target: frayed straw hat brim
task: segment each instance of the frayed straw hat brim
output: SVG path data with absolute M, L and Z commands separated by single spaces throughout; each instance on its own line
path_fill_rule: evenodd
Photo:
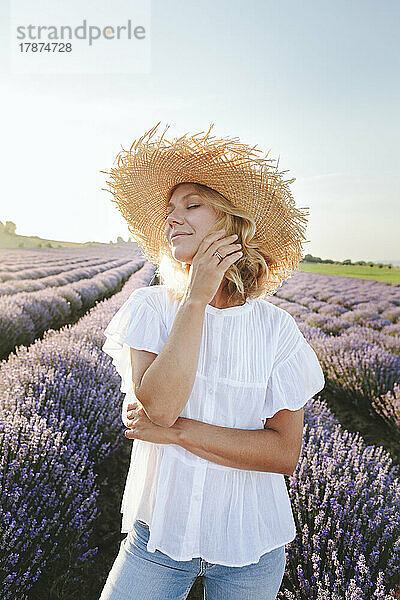
M 256 154 L 262 151 L 239 142 L 237 138 L 218 139 L 210 135 L 212 124 L 207 133 L 202 132 L 169 141 L 164 138 L 168 126 L 158 139 L 153 138 L 160 122 L 133 143 L 129 150 L 123 150 L 118 154 L 110 171 L 100 171 L 111 176 L 107 183 L 114 202 L 127 222 L 129 231 L 142 249 L 145 257 L 155 264 L 159 264 L 161 252 L 169 246 L 165 236 L 166 207 L 171 188 L 178 184 L 191 182 L 205 185 L 219 192 L 235 205 L 251 213 L 256 223 L 256 234 L 260 241 L 260 246 L 273 260 L 269 267 L 269 290 L 274 291 L 293 273 L 302 257 L 302 247 L 307 220 L 308 208 L 296 208 L 289 186 L 296 178 L 284 181 L 282 176 L 286 171 L 280 172 L 270 164 L 276 160 L 267 158 L 269 150 L 264 159 Z

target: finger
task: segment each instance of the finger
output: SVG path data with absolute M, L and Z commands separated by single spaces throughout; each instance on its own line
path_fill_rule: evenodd
M 206 235 L 202 241 L 199 246 L 199 250 L 206 252 L 211 246 L 213 242 L 218 240 L 221 238 L 226 235 L 226 234 L 225 230 L 218 230 Z
M 135 432 L 131 430 L 127 429 L 129 430 L 125 430 L 124 434 L 126 438 L 130 439 L 134 439 L 135 435 Z
M 223 259 L 217 266 L 222 268 L 224 271 L 232 264 L 236 261 L 240 259 L 244 252 L 240 251 L 230 254 Z
M 237 245 L 238 236 L 235 234 L 233 234 L 222 240 L 219 239 L 214 241 L 209 247 L 206 252 L 206 253 L 210 258 L 217 250 L 221 253 L 228 252 L 240 247 Z
M 242 251 L 242 245 L 239 243 L 233 243 L 233 242 L 226 245 L 222 245 L 217 248 L 218 251 L 220 255 L 221 255 L 225 258 L 227 255 L 231 255 L 234 251 Z M 215 250 L 212 255 L 213 257 L 215 254 Z

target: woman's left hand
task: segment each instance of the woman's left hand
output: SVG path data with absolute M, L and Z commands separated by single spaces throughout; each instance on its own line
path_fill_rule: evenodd
M 157 425 L 150 420 L 142 407 L 136 402 L 127 405 L 127 416 L 128 420 L 127 425 L 129 429 L 125 431 L 125 436 L 129 439 L 138 439 L 159 444 L 167 444 L 176 443 L 175 436 L 175 430 L 171 427 L 164 427 Z

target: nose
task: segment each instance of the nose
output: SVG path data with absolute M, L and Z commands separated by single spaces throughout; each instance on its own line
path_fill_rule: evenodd
M 172 215 L 172 210 L 166 218 L 166 233 L 169 234 L 176 224 L 180 224 L 181 225 L 184 221 L 183 217 L 180 217 L 178 212 L 177 212 L 175 208 Z
M 181 223 L 183 222 L 183 218 L 180 218 L 176 216 L 168 216 L 167 219 L 167 224 L 171 226 L 175 223 Z

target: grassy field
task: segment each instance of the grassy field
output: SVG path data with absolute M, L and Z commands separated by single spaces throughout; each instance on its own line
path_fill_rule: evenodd
M 37 249 L 39 242 L 45 249 L 50 243 L 52 248 L 75 248 L 91 246 L 108 246 L 111 244 L 92 241 L 83 243 L 46 239 L 34 236 L 11 235 L 0 231 L 0 249 L 19 249 L 19 244 L 23 244 L 22 248 L 30 248 Z M 124 242 L 120 243 L 113 243 L 114 248 L 117 244 L 124 245 Z
M 300 263 L 298 270 L 304 272 L 323 274 L 345 277 L 349 277 L 387 282 L 389 283 L 396 284 L 400 283 L 400 267 L 394 267 L 391 268 L 385 267 L 380 268 L 376 266 L 347 265 L 324 263 Z

